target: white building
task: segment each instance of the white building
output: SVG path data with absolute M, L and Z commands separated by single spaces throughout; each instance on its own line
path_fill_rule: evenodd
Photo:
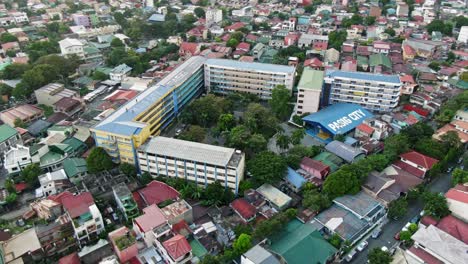
M 449 190 L 445 195 L 445 196 L 447 200 L 447 204 L 452 214 L 453 215 L 458 218 L 464 221 L 464 222 L 468 222 L 468 187 L 464 185 L 457 185 L 457 186 Z
M 298 92 L 297 103 L 295 109 L 295 115 L 301 115 L 305 113 L 312 113 L 317 112 L 319 108 L 322 91 L 324 76 L 324 72 L 315 70 L 308 68 L 304 68 L 303 72 L 297 88 Z
M 30 164 L 32 163 L 39 162 L 39 160 L 37 159 L 33 159 L 30 154 L 29 148 L 24 146 L 18 145 L 17 147 L 13 147 L 8 151 L 5 153 L 4 160 L 4 166 L 6 170 L 7 170 L 9 174 L 14 173 L 18 173 L 24 168 Z
M 10 16 L 13 17 L 14 20 L 17 24 L 22 23 L 28 23 L 29 21 L 27 14 L 28 13 L 22 12 L 13 12 L 15 13 L 10 13 Z
M 458 36 L 458 42 L 460 42 L 467 43 L 468 39 L 468 26 L 462 26 L 460 30 L 460 32 Z
M 64 181 L 68 181 L 68 177 L 63 169 L 53 172 L 47 172 L 47 173 L 40 176 L 39 177 L 39 182 L 41 186 L 37 189 L 36 190 L 36 197 L 38 197 L 54 195 L 63 191 Z M 68 186 L 67 184 L 64 185 Z
M 125 77 L 127 77 L 130 72 L 131 72 L 132 68 L 126 65 L 127 64 L 122 64 L 117 66 L 113 69 L 112 70 L 109 75 L 110 76 L 110 80 L 117 82 L 119 82 L 119 83 L 123 81 Z
M 216 93 L 226 94 L 232 92 L 245 92 L 257 95 L 263 99 L 270 99 L 272 90 L 279 85 L 284 85 L 288 90 L 292 91 L 295 74 L 295 67 L 291 66 L 268 64 L 253 62 L 242 62 L 224 59 L 208 59 L 205 63 L 204 71 L 205 77 L 205 86 L 208 92 L 212 91 Z
M 325 84 L 323 92 L 325 93 L 323 105 L 338 103 L 353 103 L 358 104 L 367 109 L 372 111 L 383 112 L 388 112 L 397 107 L 401 93 L 402 84 L 398 75 L 386 75 L 357 72 L 350 72 L 335 70 L 329 70 L 325 72 Z
M 61 54 L 66 57 L 72 55 L 76 55 L 81 58 L 84 58 L 85 54 L 84 49 L 84 44 L 80 41 L 77 39 L 70 38 L 66 38 L 60 41 L 59 40 L 60 51 L 61 49 Z
M 196 182 L 197 184 L 205 186 L 215 181 L 219 181 L 223 186 L 231 188 L 237 193 L 240 181 L 244 178 L 245 154 L 234 149 L 187 141 L 158 136 L 151 139 L 138 150 L 138 162 L 141 171 L 148 172 L 154 176 L 177 177 Z
M 210 25 L 214 23 L 218 23 L 222 21 L 223 17 L 222 10 L 213 8 L 208 8 L 210 9 L 207 9 L 205 14 L 206 22 L 207 25 Z
M 78 98 L 79 96 L 78 92 L 77 91 L 73 91 L 65 88 L 63 84 L 57 83 L 50 83 L 34 91 L 38 104 L 41 104 L 49 106 L 54 106 L 54 104 L 63 98 Z

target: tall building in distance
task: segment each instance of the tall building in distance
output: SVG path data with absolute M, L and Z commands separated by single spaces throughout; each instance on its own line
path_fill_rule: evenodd
M 212 8 L 208 8 L 206 11 L 205 16 L 207 26 L 208 25 L 219 23 L 221 22 L 223 18 L 223 14 L 221 9 Z
M 272 89 L 279 85 L 284 85 L 288 90 L 292 91 L 295 74 L 295 67 L 291 66 L 268 64 L 253 62 L 245 62 L 223 59 L 208 59 L 205 64 L 205 86 L 208 92 L 213 92 L 223 94 L 227 94 L 231 92 L 244 92 L 257 95 L 262 99 L 271 99 L 271 95 Z
M 203 92 L 203 66 L 206 59 L 197 55 L 189 59 L 179 66 L 159 82 L 144 91 L 130 101 L 125 104 L 91 129 L 96 145 L 105 149 L 115 162 L 124 162 L 137 165 L 137 148 L 143 144 L 151 135 L 159 135 L 162 130 L 167 127 L 180 112 L 183 107 Z
M 158 136 L 150 140 L 138 149 L 138 159 L 139 167 L 142 172 L 148 172 L 154 177 L 159 176 L 176 177 L 195 182 L 199 185 L 205 186 L 215 181 L 219 181 L 222 185 L 231 189 L 237 194 L 239 185 L 244 176 L 245 158 L 245 154 L 235 149 L 164 137 Z
M 401 93 L 402 84 L 398 75 L 387 75 L 357 72 L 351 72 L 335 70 L 330 70 L 325 72 L 324 85 L 322 99 L 322 106 L 337 103 L 352 103 L 360 105 L 369 110 L 377 112 L 388 112 L 397 107 Z
M 301 115 L 307 113 L 313 113 L 318 111 L 319 109 L 324 77 L 324 72 L 322 71 L 314 70 L 310 68 L 304 68 L 302 75 L 297 88 L 298 90 L 297 102 L 295 110 L 295 115 Z

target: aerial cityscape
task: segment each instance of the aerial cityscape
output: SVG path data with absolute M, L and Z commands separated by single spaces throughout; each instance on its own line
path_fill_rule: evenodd
M 0 264 L 329 264 L 333 263 L 372 264 L 468 264 L 468 0 L 70 0 L 0 0 Z

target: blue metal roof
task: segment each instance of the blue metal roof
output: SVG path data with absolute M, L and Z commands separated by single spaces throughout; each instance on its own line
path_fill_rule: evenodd
M 325 129 L 334 135 L 341 134 L 345 134 L 353 129 L 364 121 L 365 119 L 373 117 L 373 114 L 368 111 L 359 105 L 355 104 L 343 103 L 338 103 L 329 106 L 319 111 L 320 112 L 313 113 L 303 118 L 306 123 L 313 124 L 318 124 Z
M 388 75 L 378 74 L 359 72 L 354 72 L 335 70 L 327 70 L 325 74 L 325 77 L 337 77 L 353 79 L 357 79 L 373 81 L 400 84 L 400 79 L 398 75 Z
M 295 188 L 300 189 L 307 180 L 294 170 L 292 168 L 288 167 L 287 170 L 287 179 Z
M 219 66 L 231 68 L 246 69 L 244 70 L 262 71 L 282 73 L 295 73 L 295 67 L 291 66 L 280 65 L 263 63 L 253 62 L 242 62 L 234 60 L 222 59 L 208 59 L 206 62 L 207 65 Z
M 182 64 L 156 84 L 150 87 L 122 106 L 104 120 L 97 124 L 94 128 L 97 130 L 105 131 L 110 133 L 128 136 L 137 134 L 148 124 L 135 121 L 134 120 L 137 116 L 148 109 L 152 105 L 162 98 L 167 93 L 171 91 L 189 78 L 201 67 L 205 61 L 205 58 L 198 56 L 194 56 Z

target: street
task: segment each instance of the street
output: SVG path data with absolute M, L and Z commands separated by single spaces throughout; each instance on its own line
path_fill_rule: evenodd
M 382 232 L 380 236 L 376 239 L 369 238 L 366 240 L 370 243 L 367 248 L 361 252 L 358 252 L 350 263 L 358 264 L 362 264 L 367 262 L 367 255 L 370 249 L 376 248 L 380 248 L 383 246 L 390 248 L 398 242 L 394 239 L 394 235 L 402 229 L 406 223 L 410 221 L 414 216 L 420 213 L 423 208 L 422 202 L 418 200 L 409 204 L 408 211 L 406 215 L 398 220 L 390 220 L 387 224 L 382 227 Z M 428 190 L 432 192 L 446 192 L 451 186 L 451 178 L 450 174 L 442 174 L 428 185 Z

